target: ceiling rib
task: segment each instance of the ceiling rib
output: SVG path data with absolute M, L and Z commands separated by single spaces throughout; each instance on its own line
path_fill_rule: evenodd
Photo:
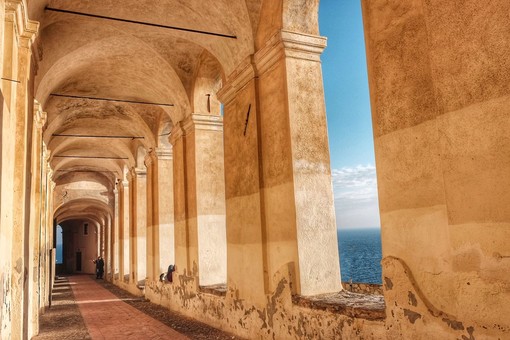
M 56 97 L 61 97 L 75 99 L 84 99 L 102 101 L 121 102 L 125 103 L 140 104 L 146 105 L 167 106 L 171 107 L 175 105 L 174 104 L 164 103 L 148 102 L 144 101 L 140 101 L 128 100 L 111 98 L 91 97 L 87 96 L 71 95 L 55 93 L 51 93 L 50 95 Z
M 125 157 L 121 157 L 107 156 L 89 156 L 71 155 L 55 155 L 54 158 L 68 158 L 87 159 L 109 159 L 122 160 L 126 160 L 129 158 Z
M 100 138 L 121 139 L 143 139 L 146 137 L 140 136 L 132 136 L 112 135 L 91 135 L 71 134 L 52 134 L 53 137 L 61 137 L 82 138 Z
M 45 10 L 62 13 L 77 15 L 96 18 L 108 20 L 117 21 L 134 24 L 149 26 L 168 29 L 183 31 L 193 33 L 215 36 L 225 38 L 233 39 L 237 39 L 237 36 L 233 35 L 207 31 L 185 28 L 181 27 L 164 25 L 127 19 L 113 17 L 94 14 L 87 13 L 55 8 L 50 7 L 46 7 Z

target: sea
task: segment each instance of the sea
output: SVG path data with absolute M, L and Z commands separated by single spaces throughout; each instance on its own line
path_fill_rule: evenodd
M 352 282 L 357 282 L 382 284 L 382 271 L 380 262 L 382 258 L 380 228 L 352 229 L 346 229 L 340 228 L 337 230 L 338 240 L 338 245 L 340 257 L 341 278 L 343 282 L 347 282 L 352 279 Z

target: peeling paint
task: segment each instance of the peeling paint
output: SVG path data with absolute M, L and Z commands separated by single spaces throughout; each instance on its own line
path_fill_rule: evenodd
M 475 337 L 473 335 L 474 331 L 474 327 L 470 326 L 471 327 L 467 327 L 467 331 L 469 335 L 469 338 L 464 335 L 462 335 L 462 339 L 465 340 L 475 340 Z
M 392 280 L 387 277 L 384 277 L 385 285 L 386 290 L 392 290 L 393 286 Z
M 464 326 L 463 326 L 462 322 L 456 321 L 457 320 L 453 320 L 446 318 L 442 318 L 442 322 L 443 321 L 448 324 L 448 326 L 455 330 L 464 330 Z
M 408 309 L 404 309 L 404 316 L 406 316 L 412 324 L 414 324 L 416 320 L 421 318 L 421 314 L 418 313 L 410 310 Z
M 410 291 L 408 291 L 409 304 L 413 306 L 417 306 L 417 300 L 414 294 Z
M 288 283 L 287 280 L 283 279 L 279 281 L 279 282 L 275 292 L 271 297 L 268 303 L 267 307 L 268 323 L 271 328 L 273 328 L 274 324 L 273 323 L 273 317 L 276 312 L 277 308 L 277 302 L 280 297 L 282 294 L 286 284 Z

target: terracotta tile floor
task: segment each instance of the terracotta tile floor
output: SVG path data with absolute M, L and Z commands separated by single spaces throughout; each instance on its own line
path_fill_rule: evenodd
M 94 339 L 190 339 L 124 302 L 97 283 L 89 276 L 82 276 L 71 276 L 69 279 L 75 298 L 90 335 Z

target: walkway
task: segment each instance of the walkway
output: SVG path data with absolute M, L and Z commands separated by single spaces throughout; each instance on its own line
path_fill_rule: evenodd
M 220 331 L 209 326 L 185 317 L 130 294 L 107 282 L 100 280 L 95 280 L 92 275 L 78 275 L 57 279 L 53 292 L 53 304 L 47 313 L 41 316 L 41 323 L 40 334 L 34 338 L 40 340 L 53 339 L 156 339 L 239 339 L 239 338 Z
M 74 294 L 75 300 L 79 307 L 80 312 L 83 317 L 86 326 L 92 339 L 171 339 L 180 340 L 189 338 L 177 332 L 169 327 L 134 308 L 126 303 L 94 281 L 91 276 L 71 276 L 69 280 Z

